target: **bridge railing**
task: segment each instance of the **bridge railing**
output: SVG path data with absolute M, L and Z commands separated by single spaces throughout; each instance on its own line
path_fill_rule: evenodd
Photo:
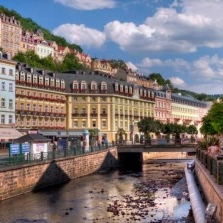
M 196 156 L 199 161 L 205 166 L 207 170 L 209 170 L 210 175 L 214 175 L 213 176 L 216 180 L 217 184 L 222 185 L 223 185 L 223 155 L 219 154 L 215 155 L 216 154 L 208 154 L 206 150 L 203 150 L 199 148 L 197 148 L 197 151 Z

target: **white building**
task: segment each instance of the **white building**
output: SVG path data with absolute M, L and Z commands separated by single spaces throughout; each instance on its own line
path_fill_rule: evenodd
M 16 62 L 7 59 L 3 57 L 2 52 L 0 52 L 0 142 L 6 142 L 19 137 L 21 136 L 21 133 L 14 129 L 15 121 L 15 68 Z

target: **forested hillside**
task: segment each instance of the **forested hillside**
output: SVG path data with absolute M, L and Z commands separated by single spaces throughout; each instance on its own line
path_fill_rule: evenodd
M 78 45 L 74 44 L 70 44 L 62 37 L 54 35 L 48 30 L 42 27 L 32 20 L 33 19 L 27 18 L 23 18 L 20 14 L 13 10 L 7 10 L 9 9 L 2 7 L 4 6 L 0 6 L 0 13 L 3 13 L 8 16 L 14 16 L 16 20 L 19 20 L 24 30 L 27 30 L 35 32 L 36 30 L 41 29 L 44 35 L 44 39 L 46 40 L 55 41 L 58 45 L 63 46 L 67 46 L 70 48 L 75 49 L 80 52 L 83 52 L 82 48 Z

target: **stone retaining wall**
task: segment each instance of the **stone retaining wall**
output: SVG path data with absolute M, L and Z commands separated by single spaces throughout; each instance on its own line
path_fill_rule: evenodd
M 199 185 L 201 188 L 207 202 L 207 203 L 211 203 L 217 206 L 216 213 L 215 211 L 214 217 L 216 221 L 216 223 L 222 223 L 223 221 L 223 187 L 217 184 L 215 179 L 203 165 L 204 164 L 201 164 L 199 160 L 195 159 L 196 164 L 195 165 L 195 172 L 198 179 Z
M 117 148 L 115 147 L 110 149 L 96 152 L 89 154 L 71 157 L 63 158 L 51 161 L 47 161 L 35 164 L 28 164 L 20 166 L 8 168 L 0 169 L 0 201 L 6 199 L 22 194 L 40 189 L 46 187 L 54 185 L 68 182 L 73 179 L 87 175 L 91 174 L 101 169 L 106 169 L 116 167 L 118 164 L 118 159 Z

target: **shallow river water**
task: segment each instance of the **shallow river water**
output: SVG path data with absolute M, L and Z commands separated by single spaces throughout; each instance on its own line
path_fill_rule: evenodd
M 3 223 L 132 223 L 134 222 L 147 223 L 163 222 L 168 223 L 174 222 L 185 223 L 194 222 L 187 218 L 190 211 L 190 202 L 188 198 L 186 182 L 184 175 L 184 170 L 186 163 L 180 161 L 168 163 L 164 162 L 156 163 L 145 163 L 140 171 L 127 171 L 115 170 L 108 173 L 99 173 L 73 180 L 64 185 L 41 191 L 30 193 L 6 200 L 0 203 L 0 222 Z

